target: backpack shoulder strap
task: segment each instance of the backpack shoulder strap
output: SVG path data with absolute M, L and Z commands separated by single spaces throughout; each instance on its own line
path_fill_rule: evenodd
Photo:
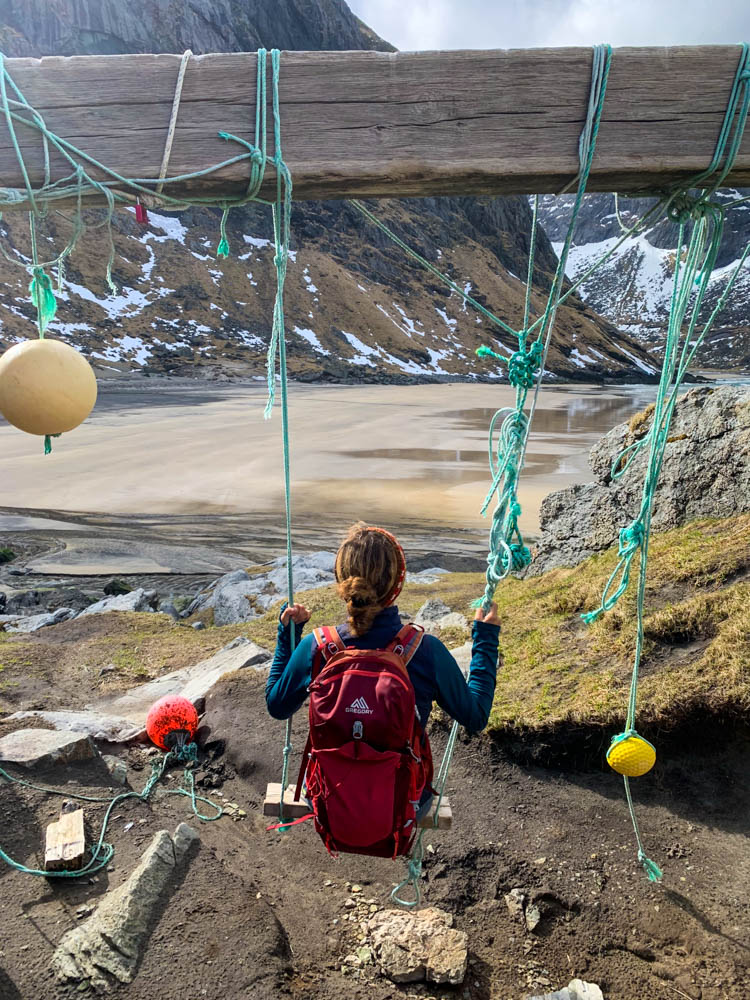
M 402 657 L 405 665 L 408 665 L 418 649 L 424 636 L 424 627 L 409 622 L 402 628 L 386 648 L 389 651 L 395 652 Z
M 328 662 L 329 659 L 338 652 L 345 650 L 346 646 L 339 635 L 335 627 L 318 627 L 313 632 L 316 641 L 318 650 L 323 658 L 324 662 Z

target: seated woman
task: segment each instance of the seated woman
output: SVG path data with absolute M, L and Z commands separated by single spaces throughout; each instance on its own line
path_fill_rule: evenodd
M 265 692 L 268 711 L 274 718 L 287 719 L 301 707 L 325 662 L 335 650 L 384 650 L 406 632 L 395 604 L 406 573 L 404 553 L 395 538 L 385 530 L 359 523 L 352 527 L 336 556 L 335 571 L 338 591 L 347 608 L 348 620 L 334 630 L 322 629 L 302 639 L 303 625 L 311 618 L 308 609 L 298 604 L 282 609 L 276 649 Z M 478 609 L 472 629 L 472 657 L 468 682 L 453 656 L 439 639 L 414 627 L 405 641 L 407 652 L 399 645 L 412 687 L 421 744 L 429 760 L 429 745 L 424 735 L 433 701 L 469 731 L 478 733 L 486 726 L 493 700 L 498 659 L 499 621 L 494 603 L 486 614 Z M 417 790 L 416 819 L 420 819 L 431 808 L 431 766 Z M 292 653 L 290 627 L 295 626 L 296 647 Z M 347 711 L 359 704 L 371 714 L 364 700 L 356 699 Z M 358 722 L 353 726 L 355 752 Z

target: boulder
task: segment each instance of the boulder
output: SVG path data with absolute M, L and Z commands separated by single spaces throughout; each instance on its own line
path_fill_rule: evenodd
M 36 590 L 30 590 L 17 593 L 6 600 L 5 609 L 5 614 L 29 614 L 32 610 L 41 608 L 41 598 L 40 593 Z
M 585 982 L 579 979 L 575 979 L 570 982 L 568 986 L 556 992 L 528 997 L 528 1000 L 605 1000 L 599 985 Z
M 27 718 L 39 718 L 61 732 L 83 734 L 98 742 L 124 743 L 134 740 L 140 736 L 143 730 L 142 719 L 137 724 L 131 720 L 94 711 L 21 711 L 8 716 L 10 720 L 21 720 Z
M 106 596 L 115 596 L 124 595 L 130 593 L 132 589 L 129 585 L 119 578 L 111 578 L 104 586 L 103 591 Z
M 49 611 L 53 611 L 60 607 L 64 607 L 73 609 L 79 612 L 90 606 L 96 599 L 96 598 L 74 587 L 61 587 L 49 590 L 44 595 L 44 603 Z
M 468 941 L 466 933 L 453 928 L 453 916 L 437 908 L 432 907 L 416 912 L 385 910 L 376 913 L 367 923 L 367 941 L 384 974 L 395 983 L 403 983 L 424 981 L 457 985 L 462 983 L 466 974 L 468 955 Z
M 4 613 L 6 607 L 7 597 L 6 593 L 4 591 L 0 591 L 0 613 Z
M 444 602 L 438 599 L 429 599 L 418 611 L 414 619 L 414 623 L 423 626 L 427 632 L 434 632 L 440 629 L 455 627 L 465 629 L 467 625 L 467 619 L 465 615 L 452 611 Z
M 186 609 L 189 615 L 212 607 L 214 613 L 214 624 L 219 625 L 233 624 L 251 620 L 285 597 L 287 592 L 287 573 L 285 556 L 270 562 L 268 571 L 250 574 L 241 569 L 224 575 L 199 594 Z M 334 581 L 333 569 L 335 553 L 321 551 L 294 556 L 292 562 L 295 590 L 302 591 L 328 585 Z
M 165 897 L 176 888 L 175 871 L 185 864 L 190 847 L 199 839 L 195 830 L 181 822 L 172 837 L 165 829 L 155 835 L 137 867 L 126 881 L 105 895 L 91 917 L 65 934 L 52 956 L 51 965 L 57 980 L 64 983 L 87 981 L 97 990 L 108 990 L 114 982 L 130 983 L 136 975 L 141 956 L 157 914 L 165 906 Z
M 104 698 L 94 705 L 88 706 L 92 711 L 128 720 L 142 728 L 151 705 L 166 694 L 179 694 L 194 703 L 205 697 L 209 690 L 225 675 L 248 667 L 260 668 L 268 665 L 273 654 L 244 637 L 239 637 L 229 643 L 212 656 L 198 663 L 155 679 L 130 690 L 124 694 Z
M 676 404 L 654 504 L 652 526 L 656 531 L 674 528 L 699 517 L 726 517 L 750 511 L 750 387 L 746 386 L 698 387 L 687 391 Z M 620 529 L 631 522 L 639 510 L 648 458 L 648 446 L 643 446 L 621 478 L 612 479 L 612 465 L 624 449 L 643 440 L 651 425 L 651 415 L 649 411 L 613 429 L 591 448 L 589 460 L 596 481 L 551 494 L 543 501 L 540 512 L 541 535 L 529 573 L 541 573 L 557 567 L 573 566 L 595 552 L 604 550 L 617 543 Z
M 88 760 L 98 757 L 98 751 L 88 735 L 44 729 L 21 729 L 0 738 L 0 761 L 31 768 L 41 766 L 68 764 L 75 761 Z
M 154 612 L 158 601 L 158 596 L 156 590 L 146 590 L 141 587 L 126 594 L 106 598 L 91 605 L 81 612 L 79 617 L 116 611 L 143 612 Z
M 58 608 L 55 612 L 20 617 L 9 623 L 5 623 L 5 631 L 11 633 L 33 633 L 44 627 L 51 626 L 76 617 L 77 612 L 70 608 Z

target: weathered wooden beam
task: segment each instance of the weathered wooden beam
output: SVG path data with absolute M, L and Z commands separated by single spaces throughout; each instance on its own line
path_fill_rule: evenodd
M 295 785 L 288 785 L 284 797 L 284 814 L 286 819 L 296 819 L 309 814 L 310 808 L 305 800 L 294 801 Z M 262 812 L 267 816 L 278 817 L 280 804 L 281 790 L 281 783 L 268 783 Z M 449 800 L 445 795 L 440 804 L 437 827 L 441 829 L 450 829 L 452 825 L 452 812 Z M 420 827 L 429 828 L 434 827 L 435 809 L 435 802 L 425 817 L 419 823 Z
M 62 807 L 59 819 L 49 824 L 46 833 L 45 870 L 52 872 L 67 870 L 78 870 L 84 865 L 85 851 L 84 812 L 73 803 L 65 801 Z
M 296 199 L 559 192 L 577 172 L 577 142 L 585 115 L 590 75 L 591 49 L 555 49 L 397 53 L 363 52 L 283 52 L 280 91 L 284 155 L 292 171 Z M 705 168 L 711 159 L 739 57 L 739 46 L 616 49 L 589 190 L 636 192 L 674 184 Z M 171 110 L 180 56 L 132 55 L 7 60 L 11 75 L 51 129 L 127 177 L 158 177 Z M 169 169 L 172 176 L 199 171 L 226 158 L 238 148 L 216 137 L 221 128 L 251 141 L 254 132 L 256 54 L 209 54 L 190 58 Z M 245 189 L 249 168 L 242 164 L 172 190 L 182 195 L 231 196 Z M 22 187 L 21 173 L 4 120 L 0 126 L 0 187 Z M 34 184 L 42 180 L 42 146 L 37 136 L 21 125 L 22 150 Z M 750 185 L 750 133 L 727 184 Z M 67 173 L 58 155 L 53 156 L 53 177 Z M 264 191 L 273 190 L 269 175 Z

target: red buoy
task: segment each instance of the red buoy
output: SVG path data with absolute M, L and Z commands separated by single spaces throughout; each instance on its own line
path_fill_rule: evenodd
M 153 743 L 164 750 L 171 750 L 174 746 L 190 742 L 194 737 L 198 724 L 198 714 L 193 704 L 187 699 L 178 695 L 165 695 L 151 707 L 146 720 L 146 731 Z

